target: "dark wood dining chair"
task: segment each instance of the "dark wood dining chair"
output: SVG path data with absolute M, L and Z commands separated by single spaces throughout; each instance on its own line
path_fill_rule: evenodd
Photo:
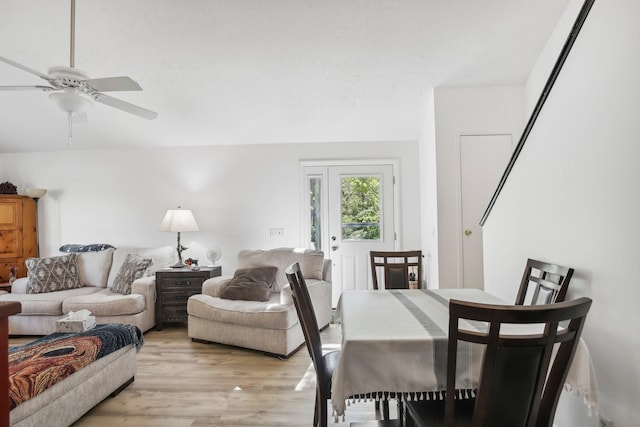
M 314 415 L 314 427 L 327 427 L 327 402 L 331 397 L 331 390 L 332 376 L 338 361 L 339 350 L 323 354 L 320 334 L 314 310 L 307 286 L 298 263 L 294 263 L 286 269 L 285 273 L 290 285 L 294 304 L 305 339 L 305 342 L 316 372 L 316 393 Z
M 515 305 L 524 305 L 528 290 L 533 287 L 532 297 L 528 305 L 548 304 L 557 302 L 561 302 L 565 300 L 568 287 L 575 269 L 531 259 L 528 258 L 516 299 Z
M 546 305 L 528 306 L 511 306 L 483 304 L 453 300 L 449 302 L 450 312 L 445 401 L 421 401 L 405 402 L 407 426 L 469 426 L 478 427 L 501 426 L 542 426 L 551 427 L 560 395 L 592 302 L 590 298 L 580 298 L 575 300 Z M 455 382 L 459 341 L 484 345 L 484 352 L 480 380 L 475 399 L 456 398 Z M 539 324 L 543 331 L 513 335 L 501 334 L 500 329 L 503 324 Z M 558 328 L 560 324 L 567 321 L 567 326 Z M 558 352 L 552 356 L 555 344 Z
M 370 262 L 372 274 L 373 289 L 408 289 L 412 287 L 412 282 L 414 283 L 413 287 L 419 288 L 421 286 L 423 274 L 422 269 L 422 250 L 413 250 L 411 251 L 370 251 Z M 389 420 L 389 405 L 388 398 L 375 402 L 376 410 L 381 409 L 383 418 Z M 400 399 L 397 406 L 401 406 Z
M 414 250 L 412 251 L 370 251 L 370 260 L 372 275 L 374 289 L 409 289 L 411 286 L 410 282 L 415 282 L 417 287 L 421 287 L 423 273 L 422 270 L 422 250 Z

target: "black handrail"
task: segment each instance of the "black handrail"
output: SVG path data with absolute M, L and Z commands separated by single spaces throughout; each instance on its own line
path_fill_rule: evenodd
M 484 225 L 515 164 L 516 161 L 532 129 L 543 106 L 549 95 L 569 53 L 582 27 L 595 0 L 585 0 L 569 35 L 549 76 L 541 94 L 529 119 L 521 137 L 514 151 L 495 191 L 480 221 L 480 226 Z

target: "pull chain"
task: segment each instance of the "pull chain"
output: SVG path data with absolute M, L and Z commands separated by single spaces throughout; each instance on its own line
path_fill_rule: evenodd
M 72 112 L 68 112 L 68 146 L 71 146 L 72 138 L 72 118 L 73 114 Z

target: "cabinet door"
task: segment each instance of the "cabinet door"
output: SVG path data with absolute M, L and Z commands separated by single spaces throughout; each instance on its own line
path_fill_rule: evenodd
M 0 259 L 17 258 L 22 256 L 22 201 L 10 199 L 8 200 L 0 200 Z

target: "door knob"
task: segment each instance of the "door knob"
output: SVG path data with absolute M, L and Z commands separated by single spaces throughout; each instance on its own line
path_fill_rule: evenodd
M 472 234 L 472 230 L 470 229 L 466 229 L 464 232 L 464 233 L 466 236 L 470 236 Z
M 336 251 L 338 248 L 338 246 L 331 246 L 332 251 Z

